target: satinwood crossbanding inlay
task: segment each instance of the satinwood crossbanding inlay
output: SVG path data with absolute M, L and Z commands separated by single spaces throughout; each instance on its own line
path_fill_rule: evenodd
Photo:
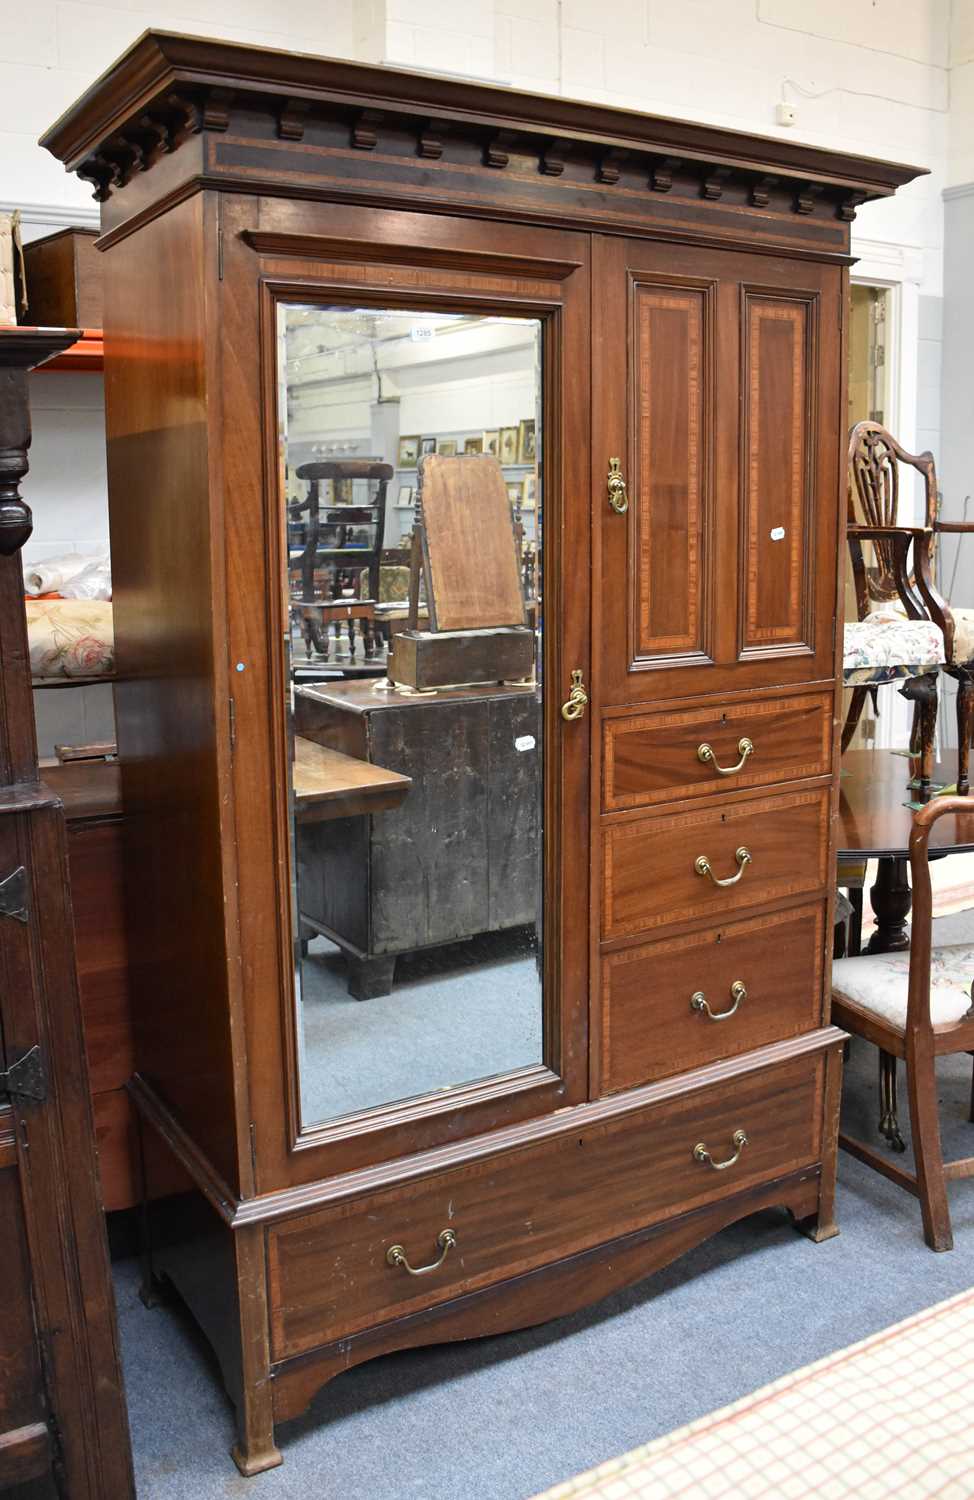
M 704 290 L 635 285 L 635 334 L 634 355 L 637 449 L 635 499 L 636 597 L 635 655 L 637 659 L 703 650 L 703 498 L 701 437 L 703 420 L 703 369 L 706 315 Z
M 746 423 L 745 440 L 746 594 L 743 649 L 804 643 L 808 581 L 805 575 L 809 497 L 808 461 L 810 449 L 808 383 L 810 306 L 807 300 L 781 300 L 747 293 L 745 379 Z

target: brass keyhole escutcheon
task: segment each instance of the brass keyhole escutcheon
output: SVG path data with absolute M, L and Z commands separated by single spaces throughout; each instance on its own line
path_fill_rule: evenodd
M 629 504 L 626 483 L 620 467 L 620 459 L 612 456 L 609 460 L 609 469 L 607 477 L 607 491 L 610 507 L 618 514 L 626 514 Z
M 571 673 L 571 686 L 568 700 L 561 706 L 561 715 L 566 721 L 573 722 L 583 717 L 589 700 L 583 682 L 583 674 L 581 669 L 573 669 Z

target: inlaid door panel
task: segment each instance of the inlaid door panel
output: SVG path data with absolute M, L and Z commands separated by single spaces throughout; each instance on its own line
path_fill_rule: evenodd
M 713 395 L 710 364 L 714 333 L 714 285 L 677 285 L 634 279 L 629 290 L 632 327 L 633 371 L 641 372 L 634 385 L 632 404 L 634 420 L 634 545 L 629 653 L 638 663 L 678 658 L 707 661 L 712 651 L 713 616 L 711 590 L 713 499 L 711 476 Z
M 830 679 L 835 671 L 832 626 L 835 605 L 840 413 L 838 342 L 833 306 L 822 316 L 823 299 L 840 298 L 840 268 L 725 251 L 634 241 L 596 239 L 594 263 L 594 422 L 592 479 L 600 557 L 601 702 L 620 705 L 727 689 Z M 608 481 L 616 458 L 626 491 Z
M 745 287 L 742 294 L 743 374 L 742 410 L 743 518 L 741 544 L 743 559 L 740 634 L 742 656 L 794 648 L 810 652 L 814 650 L 814 540 L 813 517 L 814 387 L 817 299 L 813 296 L 778 296 Z

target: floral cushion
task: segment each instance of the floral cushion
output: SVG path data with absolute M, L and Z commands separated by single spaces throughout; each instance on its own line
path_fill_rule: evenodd
M 901 1029 L 905 1029 L 910 955 L 908 951 L 834 960 L 832 967 L 832 989 L 837 998 L 847 1000 Z M 957 1021 L 972 1008 L 971 990 L 974 979 L 974 946 L 963 944 L 937 946 L 932 952 L 930 1011 L 934 1025 Z
M 114 671 L 114 643 L 112 606 L 111 601 L 58 599 L 26 600 L 26 606 L 31 672 L 33 678 L 102 676 Z
M 951 607 L 955 628 L 952 660 L 959 663 L 967 662 L 974 658 L 974 609 Z
M 894 608 L 888 606 L 871 612 L 862 622 L 847 622 L 844 627 L 843 676 L 846 685 L 878 684 L 918 676 L 945 663 L 943 635 L 939 627 L 929 620 L 909 620 Z

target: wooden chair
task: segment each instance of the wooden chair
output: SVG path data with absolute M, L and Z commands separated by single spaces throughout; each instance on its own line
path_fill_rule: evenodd
M 839 1145 L 920 1199 L 925 1241 L 934 1250 L 950 1250 L 953 1244 L 945 1181 L 974 1175 L 974 1157 L 944 1164 L 941 1147 L 935 1067 L 936 1057 L 974 1050 L 974 1006 L 971 995 L 974 972 L 974 945 L 931 946 L 932 898 L 928 859 L 928 842 L 932 824 L 943 815 L 974 812 L 966 797 L 938 797 L 916 813 L 909 845 L 913 893 L 912 945 L 909 951 L 847 958 L 832 963 L 832 1020 L 836 1025 L 875 1044 L 880 1050 L 881 1106 L 880 1131 L 895 1150 L 904 1150 L 896 1119 L 896 1060 L 905 1060 L 916 1172 L 912 1174 L 858 1139 L 840 1132 Z
M 296 469 L 297 477 L 310 483 L 307 497 L 288 504 L 288 546 L 293 604 L 297 609 L 309 656 L 313 647 L 326 661 L 329 655 L 329 630 L 347 624 L 350 648 L 353 655 L 355 620 L 360 623 L 367 657 L 375 655 L 374 606 L 378 596 L 388 485 L 394 473 L 392 466 L 374 458 L 304 463 Z M 329 597 L 320 598 L 317 577 L 320 569 L 327 573 Z M 354 487 L 357 482 L 366 492 L 356 501 Z M 367 579 L 367 594 L 362 591 L 362 579 Z
M 948 660 L 942 602 L 933 587 L 930 570 L 937 498 L 932 455 L 908 455 L 879 423 L 863 421 L 851 429 L 848 453 L 849 486 L 847 534 L 856 594 L 858 622 L 845 625 L 844 679 L 852 694 L 842 736 L 843 751 L 852 740 L 868 694 L 875 698 L 879 685 L 899 681 L 901 694 L 915 705 L 911 748 L 919 763 L 919 786 L 929 790 L 934 752 L 939 672 Z M 899 522 L 899 460 L 920 469 L 927 483 L 927 514 L 924 526 L 903 526 Z M 873 543 L 875 562 L 867 568 L 862 544 Z M 856 502 L 864 520 L 858 520 Z M 937 614 L 931 605 L 936 597 Z

